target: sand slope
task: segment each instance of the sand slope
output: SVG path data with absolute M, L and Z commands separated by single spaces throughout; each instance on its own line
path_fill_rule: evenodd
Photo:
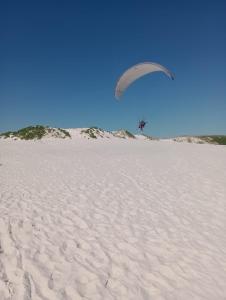
M 226 299 L 226 147 L 222 146 L 190 144 L 136 140 L 95 140 L 74 139 L 70 140 L 20 141 L 0 140 L 0 299 L 26 300 L 79 299 L 173 299 L 217 299 Z

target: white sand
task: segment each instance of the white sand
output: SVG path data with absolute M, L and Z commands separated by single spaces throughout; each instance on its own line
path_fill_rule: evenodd
M 55 299 L 69 300 L 86 299 L 135 299 L 154 299 L 187 300 L 206 299 L 215 300 L 226 299 L 226 146 L 188 144 L 156 141 L 111 139 L 91 140 L 75 138 L 71 140 L 16 141 L 0 140 L 0 299 L 26 300 Z

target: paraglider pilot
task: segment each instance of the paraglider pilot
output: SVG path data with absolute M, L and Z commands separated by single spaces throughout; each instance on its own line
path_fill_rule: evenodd
M 139 121 L 139 125 L 138 127 L 142 132 L 147 122 L 144 121 L 144 120 L 140 120 L 142 121 Z

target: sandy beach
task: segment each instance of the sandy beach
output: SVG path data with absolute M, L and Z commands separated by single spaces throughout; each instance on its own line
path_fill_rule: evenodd
M 88 140 L 75 138 L 70 140 L 49 139 L 38 141 L 24 141 L 0 140 L 0 299 L 48 300 L 57 299 L 67 300 L 82 299 L 185 299 L 226 299 L 226 184 L 226 146 L 204 145 L 158 141 L 111 139 Z

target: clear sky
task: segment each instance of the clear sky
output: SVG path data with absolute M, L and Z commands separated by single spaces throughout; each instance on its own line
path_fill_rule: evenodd
M 64 128 L 98 126 L 108 130 L 124 128 L 136 133 L 138 119 L 145 117 L 149 122 L 145 133 L 157 136 L 172 136 L 186 134 L 226 134 L 226 0 L 215 0 L 209 1 L 195 0 L 186 1 L 136 0 L 94 1 L 90 0 L 58 1 L 6 1 L 1 3 L 0 18 L 0 131 L 15 130 L 29 125 L 40 124 Z M 159 63 L 170 69 L 175 75 L 175 80 L 171 81 L 162 73 L 147 75 L 130 86 L 119 103 L 114 97 L 114 90 L 117 79 L 126 69 L 134 64 L 145 61 L 150 61 Z

